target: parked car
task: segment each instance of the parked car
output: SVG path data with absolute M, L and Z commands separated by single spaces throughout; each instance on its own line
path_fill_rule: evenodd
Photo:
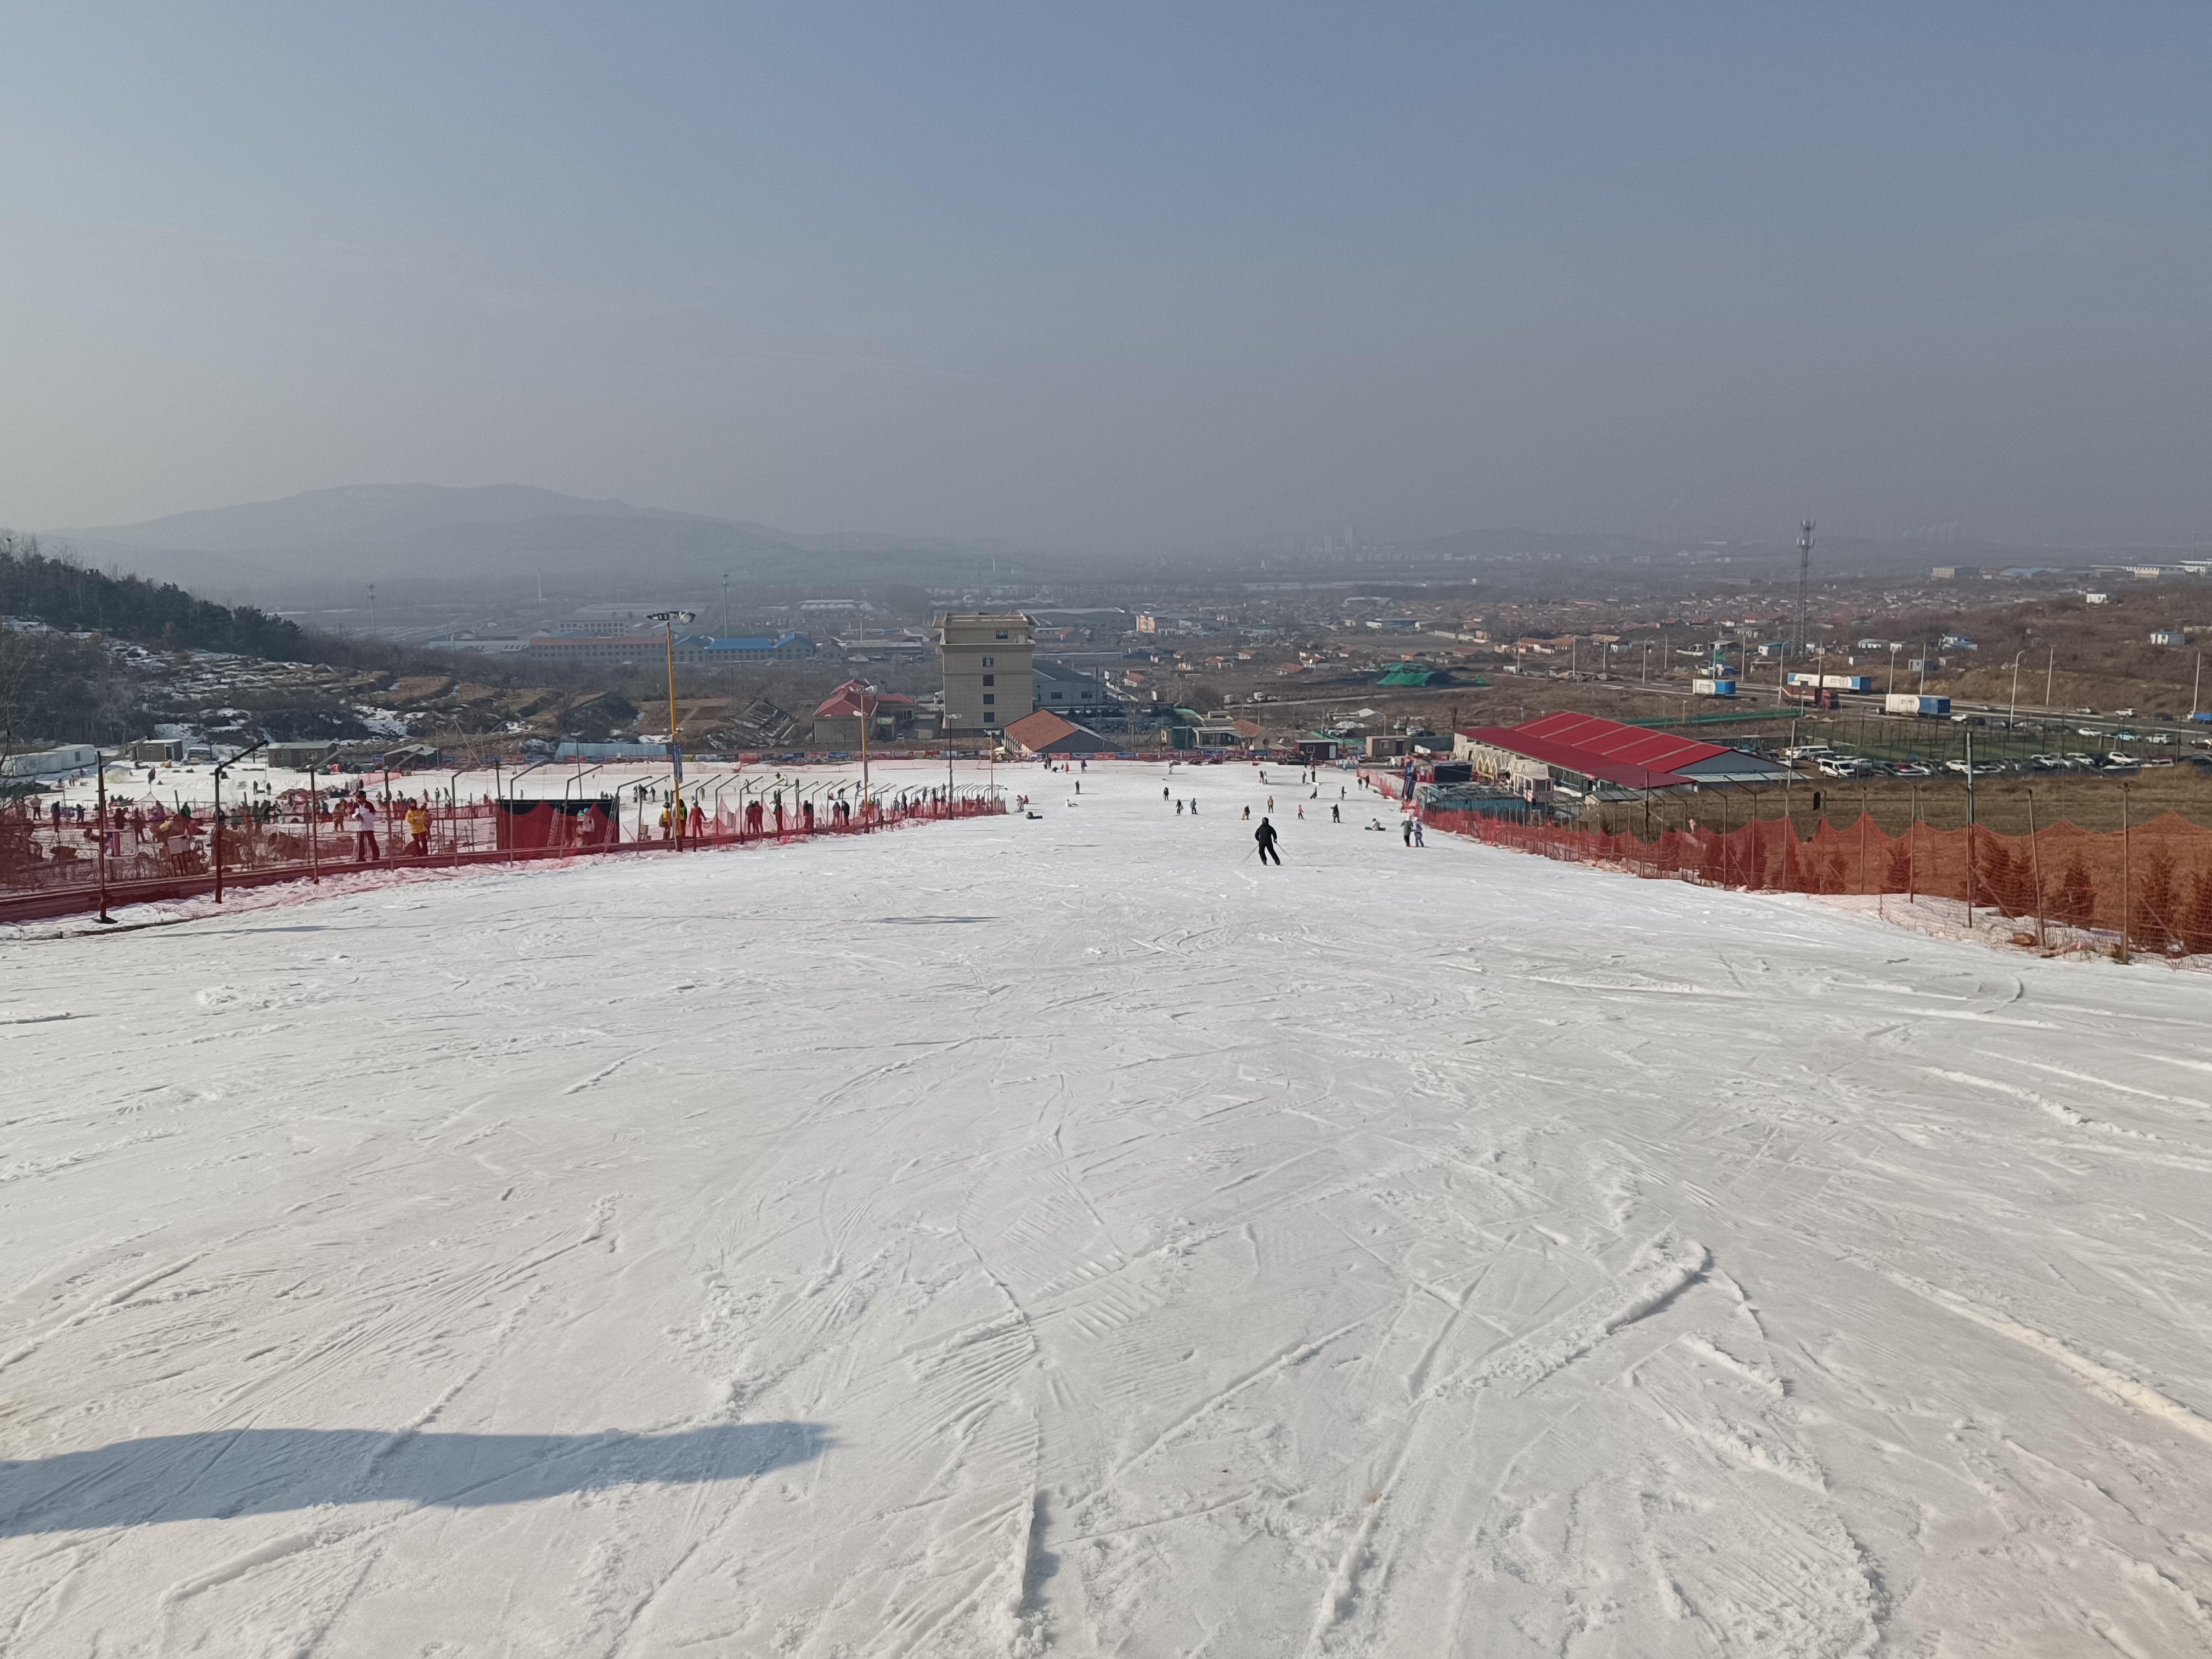
M 2071 768 L 2078 769 L 2095 769 L 2099 764 L 2097 757 L 2093 755 L 2078 751 L 2069 751 L 2064 757 Z
M 2176 763 L 2175 757 L 2169 756 L 2160 756 L 2145 758 L 2140 764 L 2145 769 L 2161 768 L 2172 768 Z
M 2139 763 L 2137 758 L 2130 755 L 2119 751 L 2111 751 L 2103 757 L 2108 769 L 2134 769 Z
M 2161 732 L 2150 734 L 2142 740 L 2148 744 L 2159 746 L 2171 746 L 2174 740 L 2170 735 Z
M 1922 778 L 1934 775 L 1934 768 L 1917 763 L 1905 763 L 1894 765 L 1890 769 L 1892 775 L 1902 778 Z
M 2028 766 L 2036 770 L 2051 771 L 2065 769 L 2067 763 L 2063 756 L 2059 754 L 2044 753 L 2033 755 L 2028 757 Z

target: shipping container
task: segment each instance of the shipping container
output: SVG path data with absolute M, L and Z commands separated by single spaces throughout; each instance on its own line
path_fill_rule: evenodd
M 1831 675 L 1821 676 L 1820 682 L 1826 689 L 1864 694 L 1872 691 L 1873 677 L 1865 675 Z
M 1698 696 L 1731 698 L 1736 695 L 1736 682 L 1732 678 L 1695 678 L 1692 683 L 1693 693 Z

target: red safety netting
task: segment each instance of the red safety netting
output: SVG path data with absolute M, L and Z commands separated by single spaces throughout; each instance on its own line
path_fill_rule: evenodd
M 793 785 L 687 805 L 678 817 L 660 801 L 633 800 L 629 821 L 618 800 L 505 799 L 434 805 L 402 799 L 363 802 L 318 799 L 301 791 L 224 807 L 219 822 L 210 808 L 112 798 L 104 821 L 95 809 L 43 810 L 26 801 L 0 805 L 0 921 L 15 921 L 280 881 L 310 879 L 362 869 L 452 868 L 492 862 L 556 860 L 614 852 L 684 852 L 861 834 L 919 823 L 1006 813 L 1006 804 L 985 790 L 915 789 L 841 799 L 824 787 Z
M 2158 954 L 2212 953 L 2212 830 L 2169 812 L 2121 832 L 2089 832 L 2063 822 L 2018 836 L 1978 828 L 1937 830 L 1921 824 L 1892 836 L 1868 814 L 1843 825 L 1823 819 L 1808 837 L 1784 820 L 1760 820 L 1726 831 L 1704 827 L 1665 830 L 1649 840 L 1632 832 L 1607 833 L 1561 824 L 1525 824 L 1470 811 L 1433 810 L 1424 815 L 1428 827 L 1561 860 L 1599 865 L 1635 874 L 1749 890 L 1832 894 L 1890 894 L 1951 899 L 2042 927 L 2052 926 L 2106 935 L 2127 948 Z

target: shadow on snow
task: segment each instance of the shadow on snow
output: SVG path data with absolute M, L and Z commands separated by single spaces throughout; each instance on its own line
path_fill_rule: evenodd
M 635 1483 L 690 1485 L 748 1478 L 813 1459 L 828 1443 L 821 1425 L 797 1421 L 712 1426 L 656 1436 L 605 1431 L 591 1435 L 406 1433 L 360 1430 L 247 1429 L 149 1437 L 31 1461 L 0 1462 L 0 1537 L 287 1511 L 331 1504 L 397 1502 L 452 1509 L 507 1504 Z

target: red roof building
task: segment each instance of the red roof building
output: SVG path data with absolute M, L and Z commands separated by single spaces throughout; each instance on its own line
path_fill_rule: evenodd
M 1731 748 L 1590 715 L 1560 710 L 1516 726 L 1464 728 L 1455 733 L 1455 754 L 1473 762 L 1477 771 L 1489 776 L 1542 777 L 1573 791 L 1607 793 L 1680 789 L 1706 785 L 1753 785 L 1780 781 L 1789 770 L 1777 761 Z
M 814 748 L 849 751 L 860 746 L 864 711 L 873 713 L 868 741 L 878 742 L 913 736 L 916 706 L 913 698 L 900 694 L 871 692 L 864 682 L 854 678 L 839 686 L 815 709 L 812 724 L 812 741 Z
M 1115 751 L 1116 745 L 1099 734 L 1051 712 L 1041 710 L 1006 725 L 1003 733 L 1010 743 L 1030 755 L 1092 754 Z

